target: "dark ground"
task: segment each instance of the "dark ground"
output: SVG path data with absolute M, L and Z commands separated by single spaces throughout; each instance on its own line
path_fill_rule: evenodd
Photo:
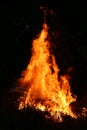
M 76 129 L 81 130 L 87 130 L 87 119 L 85 118 L 80 119 L 76 120 L 73 120 L 68 117 L 65 118 L 63 123 L 56 124 L 49 120 L 45 120 L 42 113 L 36 111 L 32 109 L 24 111 L 20 111 L 16 110 L 17 99 L 19 95 L 16 93 L 9 92 L 16 86 L 14 84 L 17 78 L 19 78 L 21 73 L 23 69 L 25 69 L 31 56 L 31 42 L 34 37 L 40 32 L 43 21 L 43 13 L 38 9 L 42 5 L 46 5 L 50 9 L 54 9 L 54 13 L 53 17 L 50 13 L 47 16 L 47 21 L 49 28 L 50 26 L 49 32 L 51 39 L 52 46 L 54 55 L 56 56 L 56 60 L 61 70 L 61 74 L 66 73 L 68 68 L 71 67 L 75 70 L 70 74 L 72 78 L 71 82 L 71 88 L 74 94 L 78 95 L 78 101 L 81 106 L 87 106 L 87 81 L 86 83 L 87 75 L 87 37 L 86 39 L 87 31 L 87 22 L 86 17 L 87 11 L 86 4 L 80 3 L 76 4 L 72 3 L 68 3 L 58 4 L 54 1 L 55 2 L 43 2 L 39 1 L 38 4 L 35 0 L 29 3 L 9 3 L 8 6 L 3 3 L 0 3 L 0 29 L 1 33 L 0 42 L 0 101 L 1 109 L 0 114 L 1 122 L 1 130 L 17 130 L 38 129 L 42 130 L 46 129 L 51 130 L 72 130 Z

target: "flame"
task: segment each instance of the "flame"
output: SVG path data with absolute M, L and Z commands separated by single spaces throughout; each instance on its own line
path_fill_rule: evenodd
M 71 103 L 76 101 L 76 97 L 73 97 L 70 89 L 70 85 L 68 79 L 66 75 L 64 76 L 58 76 L 60 70 L 59 69 L 56 63 L 54 55 L 50 53 L 50 43 L 48 39 L 48 28 L 46 23 L 44 23 L 43 26 L 41 33 L 37 36 L 37 38 L 33 40 L 32 45 L 32 56 L 26 70 L 22 72 L 22 78 L 20 78 L 20 82 L 21 86 L 26 88 L 26 91 L 24 91 L 24 95 L 20 98 L 19 109 L 19 110 L 28 107 L 33 107 L 38 110 L 40 110 L 44 112 L 47 111 L 53 119 L 60 121 L 62 121 L 62 115 L 68 115 L 72 117 L 72 118 L 76 118 L 76 116 L 72 111 L 71 107 L 70 106 Z

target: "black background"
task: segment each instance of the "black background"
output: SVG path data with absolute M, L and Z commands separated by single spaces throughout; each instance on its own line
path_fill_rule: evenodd
M 71 82 L 70 80 L 72 92 L 78 96 L 78 101 L 82 100 L 80 102 L 84 104 L 79 104 L 82 106 L 86 105 L 87 107 L 87 102 L 82 102 L 87 99 L 87 84 L 86 80 L 87 70 L 87 37 L 86 39 L 87 31 L 87 21 L 86 19 L 87 15 L 87 11 L 86 4 L 84 3 L 80 3 L 80 2 L 77 4 L 72 2 L 68 3 L 64 2 L 58 3 L 55 1 L 41 1 L 39 0 L 38 2 L 34 0 L 35 1 L 29 1 L 28 3 L 24 2 L 19 2 L 19 3 L 14 1 L 7 3 L 0 3 L 0 29 L 1 33 L 0 38 L 0 93 L 1 111 L 2 115 L 1 118 L 4 123 L 7 122 L 6 128 L 9 129 L 17 129 L 21 130 L 26 128 L 27 130 L 26 126 L 32 129 L 36 129 L 36 127 L 42 129 L 48 128 L 49 129 L 59 129 L 74 129 L 75 127 L 80 130 L 81 128 L 81 130 L 86 128 L 86 119 L 82 119 L 77 121 L 74 121 L 67 119 L 65 121 L 62 125 L 58 124 L 53 124 L 51 125 L 50 121 L 46 121 L 37 111 L 33 116 L 29 113 L 33 113 L 36 111 L 32 110 L 25 112 L 19 112 L 15 110 L 14 105 L 18 97 L 18 95 L 14 94 L 9 91 L 16 87 L 15 86 L 14 83 L 16 82 L 17 78 L 19 78 L 22 71 L 26 68 L 28 63 L 31 56 L 31 46 L 32 40 L 41 30 L 41 26 L 43 22 L 43 13 L 40 9 L 40 6 L 43 6 L 48 7 L 49 10 L 51 9 L 54 11 L 54 15 L 50 15 L 50 11 L 48 11 L 47 18 L 47 23 L 49 27 L 49 31 L 50 39 L 54 55 L 55 55 L 57 63 L 61 71 L 60 75 L 61 74 L 63 74 L 67 73 L 67 68 L 72 67 L 74 72 L 70 73 L 70 74 L 72 78 Z M 28 120 L 28 113 L 29 115 L 29 123 Z M 3 122 L 1 126 L 2 128 L 3 126 Z

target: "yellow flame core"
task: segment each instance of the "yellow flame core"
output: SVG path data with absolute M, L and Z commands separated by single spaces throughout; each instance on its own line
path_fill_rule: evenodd
M 41 32 L 35 40 L 33 40 L 32 47 L 32 56 L 26 70 L 22 73 L 22 77 L 23 76 L 20 80 L 21 85 L 28 88 L 25 92 L 23 98 L 22 96 L 19 105 L 19 109 L 23 109 L 24 107 L 31 106 L 38 110 L 38 109 L 42 111 L 48 111 L 48 112 L 52 118 L 57 120 L 62 121 L 62 114 L 66 115 L 70 115 L 71 117 L 76 118 L 76 116 L 72 111 L 70 105 L 71 103 L 76 101 L 76 97 L 72 97 L 72 94 L 71 94 L 69 82 L 66 76 L 60 76 L 58 80 L 58 75 L 59 69 L 57 66 L 54 55 L 50 53 L 50 43 L 48 40 L 48 28 L 46 24 L 44 22 L 43 27 Z

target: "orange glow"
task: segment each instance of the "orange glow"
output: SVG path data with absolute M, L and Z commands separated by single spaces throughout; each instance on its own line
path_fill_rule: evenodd
M 33 107 L 38 110 L 40 110 L 44 112 L 47 111 L 50 115 L 50 119 L 52 116 L 52 119 L 60 121 L 62 121 L 62 115 L 68 115 L 72 117 L 72 118 L 76 118 L 76 116 L 72 111 L 70 105 L 71 103 L 76 101 L 76 97 L 73 97 L 70 89 L 70 85 L 68 79 L 66 75 L 64 76 L 58 76 L 59 71 L 60 71 L 56 63 L 54 55 L 50 53 L 50 43 L 48 40 L 48 28 L 45 22 L 43 25 L 43 27 L 41 32 L 37 37 L 37 38 L 33 40 L 32 45 L 32 56 L 26 70 L 22 72 L 22 78 L 19 80 L 22 87 L 25 87 L 26 91 L 24 91 L 24 93 L 23 97 L 20 98 L 19 109 L 19 110 L 28 107 Z

